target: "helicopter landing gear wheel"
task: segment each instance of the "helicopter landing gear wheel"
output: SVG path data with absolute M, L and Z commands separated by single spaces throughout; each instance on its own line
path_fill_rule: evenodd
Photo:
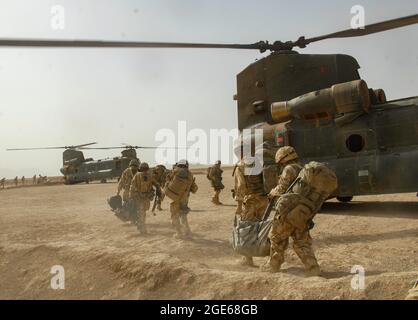
M 352 201 L 353 197 L 354 196 L 338 196 L 336 197 L 338 201 L 345 203 L 347 203 L 351 201 Z

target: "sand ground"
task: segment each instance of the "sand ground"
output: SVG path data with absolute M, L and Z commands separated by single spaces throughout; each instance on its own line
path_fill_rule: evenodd
M 230 244 L 231 228 L 236 207 L 229 192 L 232 187 L 231 171 L 227 169 L 224 174 L 225 190 L 221 195 L 224 206 L 214 206 L 210 201 L 212 191 L 204 174 L 196 175 L 200 191 L 191 197 L 189 221 L 195 237 L 191 241 L 173 239 L 167 201 L 163 203 L 164 211 L 148 215 L 147 219 L 150 236 L 140 236 L 134 227 L 115 218 L 106 203 L 106 198 L 115 194 L 116 183 L 99 184 L 60 185 L 13 188 L 0 191 L 0 299 L 403 299 L 418 276 L 418 200 L 415 194 L 402 194 L 356 197 L 352 203 L 344 204 L 333 200 L 326 203 L 315 219 L 316 225 L 312 232 L 316 253 L 323 272 L 323 277 L 304 278 L 302 265 L 292 250 L 288 250 L 283 273 L 273 274 L 262 273 L 256 268 L 238 265 L 239 257 L 233 254 Z M 65 290 L 53 290 L 49 284 L 53 276 L 50 272 L 53 265 L 62 265 L 65 271 Z M 365 271 L 365 289 L 355 291 L 351 285 L 353 276 L 350 272 L 353 265 L 361 265 Z M 265 260 L 257 257 L 255 264 L 259 265 Z

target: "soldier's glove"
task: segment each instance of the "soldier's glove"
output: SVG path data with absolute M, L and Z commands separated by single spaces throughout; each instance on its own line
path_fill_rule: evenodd
M 315 224 L 311 218 L 309 221 L 308 219 L 307 226 L 308 226 L 308 230 L 310 230 L 314 228 Z

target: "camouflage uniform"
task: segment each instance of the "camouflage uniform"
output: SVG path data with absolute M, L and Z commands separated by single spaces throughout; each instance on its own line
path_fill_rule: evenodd
M 209 168 L 208 173 L 208 178 L 211 182 L 211 184 L 214 190 L 214 195 L 212 198 L 212 202 L 217 205 L 221 205 L 222 204 L 219 199 L 219 195 L 222 189 L 224 189 L 224 185 L 222 183 L 222 175 L 223 171 L 220 166 L 222 162 L 218 161 L 213 166 Z
M 168 171 L 164 165 L 157 165 L 153 171 L 154 175 L 154 180 L 158 183 L 160 187 L 164 187 L 165 185 L 168 173 Z M 163 198 L 162 199 L 162 194 L 158 194 L 160 195 L 157 195 L 157 209 L 161 211 L 162 209 L 161 205 Z
M 279 197 L 280 195 L 284 194 L 296 178 L 303 167 L 298 163 L 297 162 L 293 162 L 288 164 L 283 168 L 281 175 L 279 177 L 276 187 L 270 191 L 269 196 L 269 198 Z
M 418 300 L 418 280 L 417 280 L 414 285 L 412 289 L 410 289 L 408 294 L 405 300 Z
M 233 175 L 234 179 L 234 189 L 233 191 L 234 199 L 237 203 L 237 208 L 235 214 L 237 215 L 241 215 L 243 210 L 242 209 L 244 197 L 247 191 L 245 180 L 242 169 L 241 168 L 241 172 L 239 171 L 238 171 L 240 167 L 243 168 L 244 164 L 242 160 L 240 160 L 236 165 L 234 169 Z
M 235 188 L 238 192 L 237 193 L 242 200 L 242 210 L 240 214 L 240 221 L 256 221 L 261 219 L 268 204 L 268 199 L 265 190 L 264 191 L 263 177 L 262 173 L 251 175 L 246 174 L 246 169 L 251 170 L 251 165 L 247 165 L 244 159 L 238 163 L 235 173 L 236 184 Z M 245 265 L 253 265 L 253 258 L 250 256 L 244 256 L 241 263 Z
M 153 187 L 159 190 L 159 185 L 154 179 L 153 174 L 146 163 L 141 163 L 139 170 L 135 175 L 132 180 L 130 188 L 129 197 L 135 200 L 137 209 L 137 227 L 141 234 L 147 234 L 146 223 L 146 211 L 148 211 L 150 207 L 150 204 L 154 196 L 154 191 Z
M 36 176 L 35 174 L 32 178 L 32 184 L 35 185 L 36 183 Z
M 279 197 L 275 205 L 277 211 L 269 236 L 271 243 L 271 249 L 269 261 L 262 268 L 262 270 L 274 272 L 279 271 L 284 261 L 284 254 L 289 244 L 289 238 L 293 238 L 293 248 L 305 267 L 308 275 L 320 275 L 320 270 L 312 246 L 312 240 L 309 231 L 311 229 L 312 219 L 319 207 L 322 203 L 324 199 L 308 199 L 300 192 L 295 192 L 294 188 L 291 193 L 285 193 L 296 179 L 303 168 L 296 162 L 298 158 L 296 153 L 292 147 L 283 147 L 277 152 L 276 161 L 284 168 L 281 175 L 278 180 L 278 185 L 270 193 L 270 197 Z
M 18 178 L 17 175 L 14 179 L 15 186 L 18 186 Z
M 171 218 L 173 227 L 176 231 L 175 237 L 180 238 L 183 236 L 187 237 L 191 237 L 191 231 L 188 222 L 187 215 L 191 209 L 188 208 L 188 204 L 189 196 L 190 192 L 196 193 L 198 187 L 195 182 L 192 174 L 188 168 L 188 164 L 187 161 L 180 161 L 173 169 L 167 177 L 167 181 L 166 188 L 177 174 L 181 173 L 187 176 L 187 184 L 186 191 L 182 194 L 178 200 L 171 202 L 170 206 Z
M 118 194 L 118 196 L 123 188 L 123 193 L 122 198 L 124 202 L 128 201 L 129 197 L 129 194 L 132 180 L 134 176 L 137 172 L 138 170 L 139 162 L 134 160 L 132 160 L 129 165 L 131 165 L 126 169 L 124 170 L 119 181 L 118 185 L 117 194 Z
M 0 180 L 0 184 L 3 189 L 5 188 L 5 180 L 7 179 L 3 178 Z
M 26 177 L 22 176 L 21 181 L 22 185 L 25 185 L 25 178 Z

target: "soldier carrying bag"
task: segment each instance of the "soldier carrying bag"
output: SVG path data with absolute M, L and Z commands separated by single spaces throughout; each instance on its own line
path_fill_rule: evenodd
M 271 211 L 275 210 L 277 197 L 271 199 L 263 214 L 263 218 L 259 221 L 238 221 L 237 217 L 235 217 L 234 226 L 232 236 L 232 242 L 233 250 L 237 253 L 245 256 L 258 257 L 262 257 L 269 256 L 271 244 L 268 236 L 275 217 L 270 218 Z M 293 187 L 297 180 L 295 180 L 285 193 L 287 193 Z
M 269 232 L 273 222 L 273 219 L 269 217 L 276 201 L 273 198 L 269 203 L 264 213 L 262 220 L 258 221 L 244 221 L 238 220 L 235 216 L 234 226 L 232 236 L 232 242 L 233 250 L 237 253 L 245 256 L 258 257 L 270 256 L 270 240 L 268 237 Z

